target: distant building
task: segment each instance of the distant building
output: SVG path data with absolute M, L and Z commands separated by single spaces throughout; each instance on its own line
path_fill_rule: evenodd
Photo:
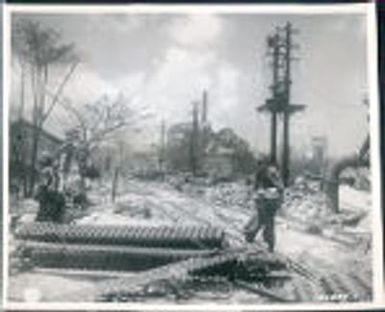
M 9 164 L 11 184 L 21 186 L 20 183 L 25 183 L 32 169 L 32 148 L 34 125 L 28 121 L 21 119 L 11 123 L 9 137 Z M 38 159 L 42 152 L 47 151 L 54 153 L 60 147 L 63 142 L 63 140 L 44 130 L 42 130 L 39 137 L 38 154 Z
M 212 175 L 223 178 L 228 177 L 233 177 L 238 174 L 248 174 L 254 170 L 255 164 L 255 158 L 251 151 L 248 143 L 234 132 L 232 128 L 224 128 L 217 132 L 214 132 L 208 118 L 208 92 L 204 89 L 200 109 L 195 101 L 191 122 L 179 123 L 171 126 L 167 131 L 166 158 L 167 166 L 170 171 L 184 171 L 199 175 Z M 198 119 L 199 111 L 202 112 Z
M 129 168 L 132 173 L 139 177 L 155 177 L 159 170 L 159 166 L 158 165 L 159 161 L 158 154 L 154 151 L 149 150 L 147 151 L 138 151 L 131 154 L 129 161 Z
M 312 138 L 312 149 L 311 166 L 312 172 L 319 175 L 321 174 L 323 169 L 324 169 L 326 159 L 327 145 L 327 141 L 326 137 L 322 136 L 316 136 Z
M 245 174 L 254 171 L 255 159 L 249 148 L 249 144 L 235 133 L 231 128 L 225 128 L 215 133 L 209 125 L 199 132 L 199 157 L 197 161 L 199 170 L 198 174 L 210 175 L 219 178 L 232 178 L 239 174 Z M 191 171 L 191 135 L 192 127 L 191 123 L 181 123 L 173 126 L 169 129 L 167 139 L 167 161 L 169 169 L 179 171 Z
M 234 157 L 236 152 L 234 149 L 218 145 L 210 145 L 206 151 L 205 156 L 205 160 L 203 170 L 205 172 L 210 176 L 218 178 L 225 178 L 233 176 L 236 170 L 234 161 Z
M 10 162 L 17 159 L 20 155 L 20 148 L 22 148 L 26 164 L 30 164 L 31 155 L 32 151 L 32 141 L 34 128 L 33 124 L 23 119 L 16 121 L 11 123 L 10 128 L 10 139 L 9 143 L 10 149 Z M 39 138 L 39 155 L 44 151 L 55 152 L 60 146 L 63 142 L 63 140 L 48 132 L 42 129 Z
M 190 137 L 192 129 L 192 127 L 191 123 L 178 123 L 169 128 L 168 132 L 167 133 L 167 143 L 170 145 L 178 145 L 182 143 Z
M 167 132 L 166 147 L 166 151 L 165 155 L 166 163 L 168 170 L 175 171 L 189 171 L 190 169 L 191 135 L 192 131 L 192 127 L 191 123 L 179 123 L 170 127 Z

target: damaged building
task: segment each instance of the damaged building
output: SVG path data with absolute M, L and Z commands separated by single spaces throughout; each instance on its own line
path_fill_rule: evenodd
M 208 108 L 207 91 L 203 91 L 202 101 L 194 103 L 193 115 L 192 122 L 183 122 L 172 125 L 167 132 L 167 144 L 166 160 L 169 171 L 183 171 L 187 172 L 192 171 L 196 167 L 196 174 L 206 176 L 222 179 L 230 179 L 243 174 L 249 174 L 253 169 L 256 163 L 255 157 L 251 151 L 248 143 L 237 134 L 230 128 L 223 128 L 217 131 L 213 129 L 209 121 L 207 112 Z

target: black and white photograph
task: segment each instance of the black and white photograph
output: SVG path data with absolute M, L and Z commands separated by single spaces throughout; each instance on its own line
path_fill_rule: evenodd
M 322 6 L 317 10 L 308 6 L 171 6 L 81 7 L 8 6 L 5 10 L 6 92 L 5 100 L 6 186 L 4 266 L 5 270 L 5 306 L 21 308 L 47 307 L 59 303 L 76 310 L 85 303 L 91 307 L 181 307 L 186 306 L 227 308 L 326 304 L 333 306 L 378 303 L 382 276 L 382 264 L 378 257 L 382 244 L 380 223 L 378 113 L 373 46 L 375 36 L 373 4 Z

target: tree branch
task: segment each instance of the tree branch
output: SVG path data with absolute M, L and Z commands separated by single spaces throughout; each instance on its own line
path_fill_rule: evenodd
M 79 63 L 78 61 L 74 63 L 73 64 L 69 71 L 62 81 L 53 97 L 50 107 L 47 110 L 43 115 L 41 122 L 42 125 L 46 119 L 47 119 L 54 107 L 58 101 L 59 97 L 61 94 L 65 86 L 69 80 L 71 76 L 75 70 Z

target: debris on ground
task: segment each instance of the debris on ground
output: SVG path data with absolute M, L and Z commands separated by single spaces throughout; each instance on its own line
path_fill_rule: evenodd
M 117 227 L 150 229 L 170 226 L 175 227 L 217 226 L 223 230 L 230 244 L 223 247 L 231 251 L 240 259 L 236 262 L 229 262 L 225 265 L 213 264 L 212 269 L 193 269 L 194 273 L 184 269 L 183 262 L 195 262 L 194 266 L 210 254 L 191 253 L 191 258 L 180 254 L 177 262 L 141 271 L 124 272 L 125 277 L 107 270 L 104 277 L 98 278 L 98 283 L 94 283 L 98 271 L 92 269 L 92 256 L 80 265 L 91 266 L 85 271 L 66 268 L 56 268 L 56 273 L 41 273 L 40 268 L 30 261 L 31 257 L 17 249 L 11 258 L 13 271 L 10 280 L 12 290 L 24 284 L 26 293 L 33 286 L 30 281 L 32 275 L 41 281 L 36 286 L 43 301 L 53 301 L 63 298 L 64 294 L 52 294 L 46 284 L 54 281 L 61 285 L 70 285 L 73 280 L 80 280 L 85 292 L 79 291 L 76 284 L 67 295 L 70 301 L 91 300 L 130 302 L 136 301 L 157 302 L 166 302 L 171 299 L 186 303 L 208 301 L 215 297 L 224 302 L 248 303 L 300 301 L 327 301 L 345 287 L 350 296 L 346 298 L 332 298 L 336 301 L 358 301 L 371 296 L 371 284 L 370 270 L 357 269 L 370 263 L 371 243 L 368 205 L 366 194 L 350 188 L 341 187 L 341 213 L 337 215 L 330 214 L 323 194 L 316 186 L 311 184 L 303 188 L 294 187 L 286 190 L 283 206 L 277 224 L 277 250 L 286 255 L 282 268 L 267 268 L 248 255 L 243 259 L 239 248 L 246 248 L 242 232 L 254 209 L 249 186 L 242 181 L 211 184 L 204 181 L 197 183 L 185 180 L 178 189 L 168 182 L 127 180 L 113 203 L 108 199 L 109 193 L 107 187 L 103 193 L 97 187 L 89 193 L 95 204 L 87 209 L 84 215 L 80 215 L 68 222 L 71 227 Z M 35 258 L 48 253 L 52 263 L 58 261 L 60 253 L 75 255 L 81 252 L 77 245 L 65 244 L 63 251 L 52 242 L 31 242 L 25 250 L 35 250 Z M 104 248 L 89 246 L 83 250 L 89 250 L 99 257 L 118 251 L 109 245 Z M 33 216 L 37 209 L 34 201 L 25 201 L 25 215 Z M 357 271 L 338 272 L 336 268 L 342 265 Z M 20 294 L 16 301 L 24 301 L 26 294 Z M 356 265 L 350 261 L 356 258 L 363 260 Z M 141 258 L 144 250 L 139 250 L 135 255 Z M 228 272 L 237 272 L 237 276 L 228 276 Z M 268 279 L 275 279 L 274 285 L 269 285 Z M 156 234 L 158 230 L 148 231 L 149 235 Z M 171 271 L 180 273 L 168 275 Z M 175 249 L 168 253 L 171 257 Z M 356 198 L 352 203 L 349 197 Z M 241 278 L 242 274 L 250 279 Z M 322 245 L 322 249 L 313 249 Z M 126 249 L 133 255 L 133 250 Z M 263 283 L 257 282 L 262 277 Z M 59 277 L 57 271 L 62 270 Z M 64 230 L 63 235 L 70 231 Z M 330 258 L 334 261 L 324 261 Z M 181 270 L 187 274 L 180 274 Z

